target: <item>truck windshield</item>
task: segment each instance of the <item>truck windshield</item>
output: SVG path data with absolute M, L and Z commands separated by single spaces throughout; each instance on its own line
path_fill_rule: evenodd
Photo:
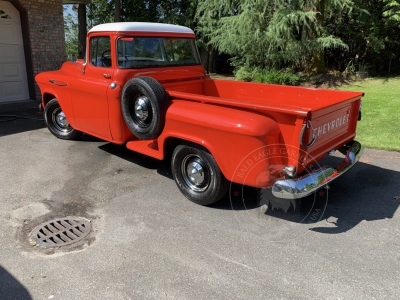
M 121 68 L 133 68 L 156 67 L 175 66 L 196 65 L 200 64 L 197 50 L 193 39 L 183 38 L 150 37 L 120 37 L 117 42 L 117 50 L 118 66 Z

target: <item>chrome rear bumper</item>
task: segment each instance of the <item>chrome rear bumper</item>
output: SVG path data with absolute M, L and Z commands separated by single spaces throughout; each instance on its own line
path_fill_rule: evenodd
M 309 174 L 299 178 L 294 179 L 280 180 L 275 183 L 272 188 L 272 194 L 276 197 L 286 199 L 298 199 L 306 196 L 328 184 L 349 170 L 360 158 L 363 152 L 364 147 L 358 142 L 355 140 L 348 150 L 345 158 L 339 165 L 334 168 L 329 166 L 325 166 L 318 169 Z

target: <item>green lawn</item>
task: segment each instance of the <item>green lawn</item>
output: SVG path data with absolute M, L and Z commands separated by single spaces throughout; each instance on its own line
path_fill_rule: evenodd
M 362 115 L 362 119 L 358 124 L 357 135 L 356 139 L 362 143 L 365 147 L 385 150 L 400 151 L 400 78 L 392 78 L 388 79 L 368 79 L 339 87 L 340 90 L 347 90 L 362 91 L 366 94 L 363 98 Z

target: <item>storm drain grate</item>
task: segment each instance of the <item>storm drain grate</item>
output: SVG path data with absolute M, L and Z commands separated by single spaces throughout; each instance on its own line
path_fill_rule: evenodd
M 57 247 L 69 245 L 77 242 L 81 240 L 87 236 L 91 230 L 91 225 L 90 221 L 84 218 L 78 217 L 66 217 L 56 219 L 43 223 L 35 228 L 32 232 L 30 238 L 30 243 L 33 245 L 38 245 L 44 247 Z

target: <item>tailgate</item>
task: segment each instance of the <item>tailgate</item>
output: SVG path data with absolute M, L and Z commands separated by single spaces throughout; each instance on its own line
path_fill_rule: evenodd
M 326 107 L 316 109 L 311 111 L 309 115 L 310 117 L 304 120 L 304 134 L 300 138 L 308 157 L 306 164 L 311 163 L 312 159 L 318 160 L 327 153 L 332 150 L 336 150 L 348 142 L 354 139 L 356 135 L 356 129 L 362 94 L 361 92 L 359 95 L 351 99 L 344 99 L 340 102 L 335 104 L 330 104 Z M 314 144 L 310 145 L 314 139 L 315 140 Z

